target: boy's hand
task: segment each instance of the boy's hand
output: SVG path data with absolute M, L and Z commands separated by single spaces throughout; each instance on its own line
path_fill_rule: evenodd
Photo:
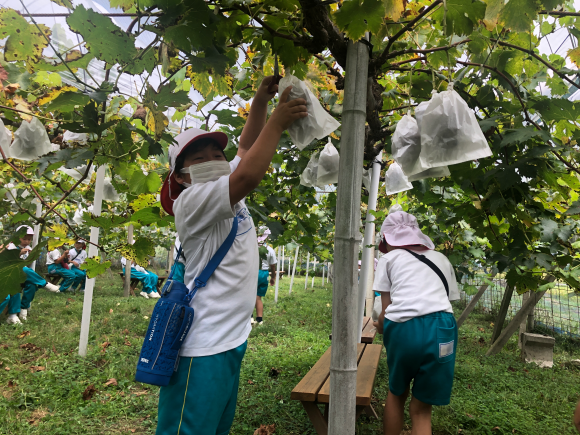
M 20 254 L 21 256 L 26 254 L 32 250 L 28 248 L 22 248 L 20 252 Z
M 254 101 L 259 103 L 266 104 L 275 96 L 278 91 L 278 84 L 271 84 L 275 80 L 274 76 L 266 76 L 262 81 L 254 97 Z
M 284 90 L 280 97 L 279 103 L 269 120 L 268 123 L 280 128 L 281 132 L 285 130 L 297 120 L 308 116 L 306 104 L 306 100 L 301 98 L 293 100 L 289 102 L 287 100 L 292 87 L 290 86 Z

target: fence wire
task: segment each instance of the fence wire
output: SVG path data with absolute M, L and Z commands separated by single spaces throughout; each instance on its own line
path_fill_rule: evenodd
M 580 295 L 575 293 L 566 283 L 555 281 L 556 286 L 546 292 L 534 309 L 534 322 L 536 326 L 540 326 L 552 331 L 557 334 L 561 334 L 580 339 Z M 492 282 L 479 301 L 474 311 L 496 315 L 498 311 L 507 286 L 506 280 L 502 278 L 494 278 Z M 507 315 L 505 320 L 510 320 L 522 307 L 523 295 L 519 295 L 514 290 Z M 478 288 L 485 283 L 482 276 L 471 278 L 464 278 L 461 283 L 462 291 L 467 286 L 474 286 Z M 467 305 L 474 296 L 461 291 L 461 300 Z

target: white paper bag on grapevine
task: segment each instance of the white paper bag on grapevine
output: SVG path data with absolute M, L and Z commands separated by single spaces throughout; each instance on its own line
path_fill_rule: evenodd
M 88 165 L 82 165 L 72 169 L 68 169 L 63 166 L 59 170 L 64 173 L 76 180 L 80 180 L 86 171 Z M 81 183 L 88 185 L 94 172 L 94 167 L 95 166 L 91 165 L 87 177 Z
M 69 144 L 77 143 L 82 145 L 86 145 L 88 140 L 88 134 L 86 133 L 76 133 L 69 130 L 67 130 L 63 135 L 63 141 Z
M 408 190 L 413 188 L 412 184 L 410 183 L 397 162 L 393 162 L 389 167 L 387 171 L 385 176 L 386 182 L 386 191 L 387 195 L 391 195 Z
M 82 206 L 78 206 L 80 207 L 76 210 L 74 215 L 72 219 L 77 225 L 80 225 L 84 223 L 83 215 L 84 211 L 86 211 Z
M 399 165 L 405 174 L 411 174 L 421 152 L 421 137 L 417 121 L 409 115 L 404 115 L 397 125 L 394 133 L 392 137 L 392 143 L 391 150 L 392 156 Z
M 10 130 L 7 129 L 4 125 L 1 119 L 0 120 L 0 146 L 4 152 L 6 156 L 6 158 L 10 158 L 10 144 L 12 140 L 12 136 Z
M 24 121 L 14 134 L 15 139 L 10 149 L 10 153 L 12 158 L 28 161 L 33 160 L 52 151 L 52 147 L 47 133 L 43 124 L 34 116 L 30 122 Z
M 398 203 L 396 203 L 392 205 L 388 211 L 389 214 L 392 213 L 400 211 L 404 211 L 402 205 Z
M 447 166 L 437 167 L 431 168 L 413 175 L 409 175 L 407 179 L 411 182 L 429 178 L 439 178 L 449 176 L 450 172 Z
M 416 106 L 414 110 L 415 116 L 416 121 L 420 129 L 422 118 L 430 102 L 430 101 L 431 100 L 422 102 L 417 106 Z M 433 90 L 432 95 L 434 95 L 438 92 L 434 91 Z
M 453 89 L 452 82 L 446 91 L 434 95 L 422 116 L 420 125 L 421 137 L 421 153 L 413 174 L 430 168 L 451 165 L 491 156 L 492 152 L 472 110 L 468 106 L 466 102 Z
M 315 187 L 317 184 L 318 162 L 318 153 L 314 153 L 311 157 L 307 166 L 301 175 L 300 180 L 300 184 L 301 184 L 307 187 Z
M 279 87 L 279 93 L 282 93 L 287 87 L 293 86 L 288 98 L 289 101 L 299 98 L 305 99 L 307 103 L 308 116 L 297 120 L 288 128 L 288 132 L 294 144 L 301 150 L 307 146 L 315 139 L 321 139 L 329 135 L 337 129 L 341 124 L 325 111 L 314 94 L 310 90 L 306 84 L 291 74 L 288 74 L 280 80 Z
M 112 178 L 106 177 L 104 178 L 103 193 L 103 200 L 108 201 L 118 201 L 120 197 L 120 196 L 112 184 L 111 179 Z
M 318 162 L 317 182 L 316 183 L 318 187 L 323 188 L 328 184 L 333 184 L 338 182 L 339 160 L 339 156 L 338 152 L 332 143 L 330 138 L 328 138 L 328 142 L 320 154 Z

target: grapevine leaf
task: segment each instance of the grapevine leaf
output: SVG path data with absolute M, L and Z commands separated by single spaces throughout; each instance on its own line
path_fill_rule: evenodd
M 139 54 L 134 44 L 134 38 L 115 25 L 110 18 L 98 13 L 91 9 L 87 9 L 81 4 L 75 8 L 74 12 L 67 17 L 67 21 L 72 31 L 83 36 L 89 51 L 94 54 L 97 58 L 112 65 L 129 63 Z
M 155 255 L 155 245 L 152 240 L 143 237 L 139 237 L 132 246 L 126 243 L 119 246 L 116 250 L 118 252 L 129 261 L 135 261 L 139 265 L 143 267 L 148 267 L 148 257 Z
M 576 200 L 578 201 L 573 202 L 566 212 L 566 215 L 575 215 L 580 214 L 580 200 Z
M 128 221 L 125 217 L 112 215 L 108 216 L 96 216 L 91 214 L 87 212 L 83 212 L 83 219 L 86 225 L 101 228 L 107 233 L 111 228 L 119 226 Z
M 151 207 L 159 203 L 155 195 L 151 194 L 140 194 L 137 199 L 136 199 L 130 203 L 131 208 L 136 212 L 145 208 Z
M 73 9 L 73 6 L 70 0 L 51 0 L 51 1 L 60 6 L 65 7 L 69 9 Z
M 344 31 L 349 38 L 356 41 L 362 38 L 367 30 L 374 33 L 378 32 L 382 24 L 385 13 L 384 5 L 381 0 L 346 0 L 338 11 L 334 13 L 335 21 L 339 28 Z
M 111 265 L 111 261 L 106 261 L 101 264 L 101 258 L 98 256 L 94 256 L 96 257 L 87 258 L 85 263 L 81 264 L 80 269 L 87 271 L 87 278 L 94 278 L 99 275 L 103 273 L 108 269 L 109 269 Z
M 4 300 L 9 295 L 13 295 L 20 292 L 21 288 L 20 284 L 25 282 L 26 276 L 23 267 L 38 259 L 47 242 L 45 241 L 38 244 L 29 254 L 25 260 L 20 259 L 20 249 L 12 250 L 5 249 L 0 252 L 0 278 L 2 281 L 0 288 L 0 301 Z M 15 245 L 19 242 L 15 240 Z
M 550 219 L 541 219 L 539 224 L 541 235 L 541 241 L 546 242 L 550 242 L 555 239 L 557 235 L 558 227 L 558 223 Z
M 580 115 L 580 102 L 554 98 L 552 99 L 547 98 L 538 101 L 533 104 L 533 108 L 541 113 L 542 117 L 547 121 L 576 120 Z
M 39 63 L 36 65 L 36 69 L 42 71 L 58 72 L 63 71 L 68 71 L 67 66 L 75 72 L 80 68 L 86 70 L 90 62 L 95 56 L 91 53 L 87 53 L 74 60 L 70 61 L 66 60 L 66 66 L 64 63 L 58 62 L 53 63 L 49 62 L 42 58 Z
M 158 174 L 154 172 L 150 172 L 147 176 L 141 170 L 135 170 L 131 175 L 129 179 L 129 186 L 131 191 L 136 194 L 142 194 L 153 193 L 158 191 L 161 184 L 161 180 Z
M 577 67 L 580 66 L 580 47 L 575 47 L 577 48 L 570 49 L 567 54 L 567 55 L 570 59 Z
M 175 87 L 174 81 L 160 87 L 156 93 L 149 84 L 147 87 L 144 98 L 144 105 L 148 106 L 152 101 L 156 104 L 159 110 L 164 111 L 169 107 L 178 107 L 182 105 L 190 103 L 187 92 L 184 91 L 172 92 Z
M 509 0 L 502 10 L 500 21 L 508 28 L 516 32 L 529 32 L 533 19 L 537 16 L 537 12 L 540 8 L 539 2 L 532 0 Z
M 46 109 L 49 111 L 70 112 L 74 110 L 76 106 L 84 106 L 88 104 L 90 100 L 90 96 L 77 92 L 65 92 L 58 95 L 50 102 Z
M 42 51 L 48 46 L 47 38 L 51 35 L 50 29 L 46 26 L 38 23 L 38 27 L 30 23 L 16 11 L 12 9 L 2 8 L 0 11 L 0 40 L 8 38 L 5 44 L 4 53 L 5 60 L 10 62 L 15 61 L 26 61 L 28 72 L 32 72 L 33 69 L 31 64 L 37 63 L 42 55 Z
M 533 137 L 540 136 L 546 141 L 552 139 L 549 133 L 543 130 L 536 130 L 532 125 L 527 127 L 507 131 L 504 135 L 504 137 L 500 145 L 503 146 L 508 145 L 514 143 L 523 143 Z
M 394 22 L 398 22 L 405 9 L 405 4 L 404 0 L 383 0 L 386 16 L 391 18 Z
M 448 37 L 454 34 L 459 36 L 464 35 L 470 35 L 478 22 L 484 18 L 485 14 L 486 4 L 478 0 L 447 0 L 446 28 Z M 445 15 L 443 8 L 439 8 L 433 15 L 435 20 L 442 22 Z

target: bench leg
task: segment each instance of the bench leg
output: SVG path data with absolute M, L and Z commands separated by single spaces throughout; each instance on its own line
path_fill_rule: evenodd
M 304 408 L 318 435 L 328 435 L 328 423 L 322 414 L 316 403 L 312 402 L 301 401 Z
M 370 417 L 378 420 L 379 418 L 376 412 L 372 406 L 373 405 L 369 405 L 363 408 L 366 415 Z

